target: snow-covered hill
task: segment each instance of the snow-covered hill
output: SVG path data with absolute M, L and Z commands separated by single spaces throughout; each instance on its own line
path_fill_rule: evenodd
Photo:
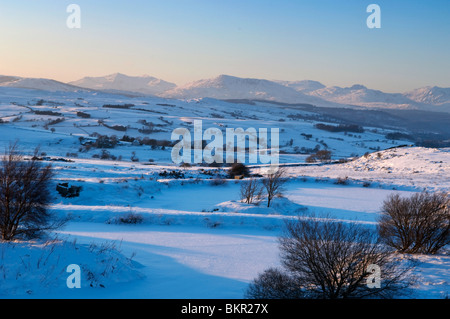
M 357 84 L 350 87 L 346 87 L 344 88 L 336 86 L 322 88 L 308 93 L 323 99 L 339 103 L 370 107 L 387 108 L 399 108 L 403 109 L 408 108 L 418 108 L 419 104 L 411 100 L 402 94 L 398 93 L 387 93 L 377 90 L 370 89 L 362 85 Z
M 317 81 L 307 80 L 304 80 L 300 81 L 274 81 L 285 86 L 290 87 L 300 92 L 308 94 L 308 93 L 321 89 L 325 88 L 327 87 L 323 84 Z
M 439 191 L 450 192 L 450 148 L 443 148 L 439 149 L 418 147 L 399 147 L 370 153 L 345 163 L 328 166 L 313 167 L 307 168 L 302 167 L 290 168 L 292 174 L 297 175 L 301 172 L 306 175 L 321 178 L 349 178 L 349 180 L 355 180 L 364 181 L 368 183 L 381 183 L 385 185 L 391 185 L 396 188 L 401 187 L 411 187 L 419 190 L 426 189 L 430 191 Z
M 318 106 L 337 106 L 337 104 L 324 100 L 320 98 L 304 94 L 290 87 L 269 80 L 248 78 L 242 78 L 226 75 L 221 75 L 215 78 L 196 81 L 169 91 L 163 94 L 164 97 L 181 99 L 204 98 L 206 97 L 220 99 L 248 99 L 265 100 L 289 103 L 299 103 L 312 104 Z
M 327 214 L 339 221 L 356 222 L 365 227 L 372 228 L 376 225 L 383 200 L 393 193 L 409 196 L 423 189 L 445 191 L 450 189 L 449 149 L 431 149 L 415 147 L 397 147 L 410 142 L 390 139 L 386 136 L 399 130 L 364 125 L 364 131 L 352 132 L 327 130 L 316 125 L 327 121 L 321 108 L 299 107 L 259 101 L 245 104 L 232 103 L 214 99 L 171 100 L 150 96 L 124 96 L 97 91 L 53 92 L 0 87 L 0 148 L 6 149 L 12 141 L 18 141 L 20 149 L 29 157 L 37 145 L 41 145 L 39 159 L 52 165 L 55 172 L 50 211 L 58 216 L 71 218 L 65 228 L 53 233 L 59 237 L 57 243 L 35 242 L 0 243 L 0 298 L 242 298 L 248 283 L 264 270 L 279 263 L 277 237 L 285 221 L 303 213 Z M 203 128 L 218 128 L 225 134 L 228 128 L 279 128 L 280 163 L 287 167 L 288 178 L 282 198 L 275 198 L 271 206 L 247 204 L 240 202 L 240 187 L 245 180 L 229 179 L 226 167 L 212 167 L 200 164 L 180 167 L 172 162 L 170 142 L 174 128 L 186 128 L 192 132 L 194 120 L 202 119 Z M 448 296 L 449 255 L 441 254 L 433 256 L 417 256 L 423 262 L 416 272 L 419 278 L 410 298 L 440 298 Z M 67 289 L 68 263 L 80 265 L 82 270 L 82 288 L 78 290 Z M 332 160 L 343 159 L 337 163 L 305 163 L 306 157 L 320 149 L 332 151 Z M 82 189 L 79 197 L 63 198 L 54 185 L 64 182 Z M 261 173 L 259 164 L 249 165 L 251 173 Z M 337 184 L 338 177 L 347 182 Z M 129 224 L 135 217 L 138 224 Z M 109 139 L 109 145 L 99 143 Z M 3 83 L 14 80 L 3 78 Z
M 450 106 L 450 88 L 443 88 L 435 86 L 431 87 L 430 85 L 426 87 L 420 88 L 404 94 L 405 96 L 417 102 L 430 104 L 437 105 L 445 105 Z
M 27 78 L 11 76 L 0 76 L 0 87 L 7 87 L 20 88 L 42 90 L 52 92 L 62 91 L 65 92 L 75 92 L 83 89 L 74 85 L 68 84 L 50 79 L 38 78 Z
M 129 76 L 119 73 L 113 74 L 101 77 L 86 77 L 76 81 L 70 82 L 69 84 L 85 88 L 113 92 L 133 92 L 150 95 L 159 95 L 168 90 L 175 88 L 177 86 L 172 83 L 146 75 L 142 76 Z
M 180 86 L 148 75 L 138 76 L 130 76 L 119 73 L 98 77 L 86 77 L 76 81 L 64 83 L 50 79 L 36 78 L 27 78 L 12 76 L 0 76 L 0 87 L 26 88 L 54 92 L 58 91 L 67 92 L 74 92 L 86 89 L 130 96 L 141 96 L 149 95 L 173 99 L 196 99 L 209 98 L 235 100 L 243 99 L 254 100 L 262 100 L 294 104 L 309 104 L 321 107 L 340 107 L 388 109 L 410 109 L 430 111 L 450 112 L 450 88 L 433 87 L 429 86 L 404 93 L 388 93 L 378 90 L 370 89 L 363 85 L 357 84 L 350 87 L 327 86 L 317 81 L 308 80 L 294 81 L 271 81 L 263 79 L 243 78 L 227 75 L 221 75 L 215 78 L 199 80 Z

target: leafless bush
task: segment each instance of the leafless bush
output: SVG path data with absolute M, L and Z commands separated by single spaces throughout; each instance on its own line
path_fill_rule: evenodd
M 384 201 L 378 229 L 381 237 L 386 244 L 404 253 L 413 253 L 436 254 L 445 246 L 450 243 L 450 197 L 444 193 L 432 193 L 422 192 L 414 195 L 408 198 L 403 198 L 396 194 L 390 196 Z
M 5 155 L 2 157 L 0 171 L 0 231 L 1 239 L 8 241 L 12 240 L 19 236 L 35 237 L 47 230 L 51 230 L 62 226 L 63 222 L 57 220 L 49 213 L 47 209 L 51 199 L 51 195 L 49 187 L 53 174 L 51 164 L 43 167 L 38 160 L 38 149 L 35 150 L 34 155 L 30 160 L 24 160 L 23 156 L 19 153 L 15 143 L 7 149 Z
M 267 207 L 270 207 L 271 202 L 274 197 L 282 194 L 283 186 L 286 182 L 287 180 L 285 177 L 285 170 L 282 168 L 278 168 L 277 170 L 273 171 L 266 175 L 266 176 L 262 181 L 263 186 L 264 186 L 267 196 L 267 200 L 268 202 Z
M 318 161 L 323 162 L 327 162 L 331 160 L 331 158 L 332 152 L 328 150 L 318 150 L 316 153 L 311 155 L 306 158 L 306 162 L 309 163 L 314 163 Z
M 126 224 L 139 224 L 143 223 L 144 219 L 140 214 L 137 214 L 133 212 L 131 212 L 116 217 L 108 221 L 107 223 Z
M 240 194 L 241 200 L 242 201 L 248 204 L 251 204 L 260 200 L 262 196 L 263 192 L 263 187 L 259 181 L 255 178 L 252 177 L 241 182 L 240 190 Z
M 347 185 L 349 184 L 347 175 L 346 177 L 338 177 L 336 181 L 335 180 L 334 184 L 339 185 Z
M 301 288 L 293 277 L 279 269 L 275 268 L 269 268 L 257 277 L 249 286 L 245 294 L 245 298 L 256 299 L 300 299 L 304 297 L 304 294 Z
M 217 228 L 221 226 L 222 226 L 222 222 L 218 220 L 212 220 L 208 218 L 205 218 L 204 221 L 207 227 L 210 228 Z
M 225 185 L 227 182 L 227 180 L 219 177 L 217 177 L 212 180 L 211 179 L 210 185 L 214 186 L 218 186 Z
M 316 157 L 314 156 L 316 155 L 308 155 L 310 156 L 306 157 L 305 162 L 308 163 L 316 163 L 317 161 Z
M 276 271 L 270 270 L 265 272 L 252 282 L 247 291 L 247 297 L 252 298 L 272 298 L 276 297 L 291 298 L 337 299 L 344 298 L 386 298 L 397 296 L 413 282 L 408 276 L 413 265 L 398 261 L 387 247 L 379 242 L 377 233 L 354 223 L 348 223 L 336 222 L 330 219 L 318 219 L 314 217 L 301 217 L 296 220 L 287 222 L 284 235 L 280 238 L 281 260 L 283 270 Z M 371 269 L 372 265 L 377 265 L 382 270 L 380 288 L 371 288 L 367 285 L 372 275 Z

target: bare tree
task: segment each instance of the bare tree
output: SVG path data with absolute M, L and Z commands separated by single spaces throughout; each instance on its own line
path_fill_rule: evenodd
M 395 296 L 414 282 L 408 276 L 413 265 L 405 262 L 401 262 L 395 259 L 392 251 L 380 243 L 376 232 L 354 223 L 336 222 L 330 219 L 320 219 L 313 217 L 300 217 L 296 220 L 287 222 L 284 235 L 280 237 L 281 263 L 284 270 L 265 272 L 254 280 L 247 291 L 247 296 L 251 298 L 262 298 L 276 296 L 290 296 L 294 298 L 312 298 L 327 299 L 350 298 L 386 298 Z M 371 282 L 373 265 L 377 265 L 382 272 L 379 287 L 374 288 L 367 284 Z M 285 292 L 277 291 L 282 288 Z
M 263 187 L 259 181 L 255 178 L 252 177 L 241 182 L 240 191 L 241 200 L 248 204 L 251 204 L 261 199 L 263 191 Z
M 51 195 L 49 189 L 49 184 L 53 174 L 51 165 L 43 166 L 39 163 L 37 156 L 39 151 L 36 149 L 33 157 L 29 160 L 25 160 L 22 155 L 18 152 L 16 144 L 9 146 L 1 161 L 0 174 L 0 233 L 1 239 L 10 241 L 19 236 L 36 236 L 43 231 L 56 228 L 62 225 L 62 221 L 53 220 L 51 215 L 47 209 L 50 202 Z
M 435 254 L 442 248 L 450 243 L 450 198 L 448 194 L 442 193 L 432 193 L 422 192 L 414 195 L 408 198 L 403 198 L 396 194 L 390 196 L 383 202 L 382 212 L 379 222 L 378 230 L 381 237 L 385 243 L 403 253 L 416 253 Z
M 283 168 L 279 168 L 275 170 L 273 170 L 266 175 L 266 176 L 262 181 L 262 183 L 266 191 L 268 204 L 267 203 L 267 207 L 270 207 L 271 202 L 274 197 L 278 195 L 281 195 L 283 188 L 282 188 L 284 184 L 285 184 L 287 180 L 285 177 L 285 171 Z

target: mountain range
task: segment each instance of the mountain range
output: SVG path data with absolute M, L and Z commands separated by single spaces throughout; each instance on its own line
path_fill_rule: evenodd
M 69 91 L 90 90 L 121 94 L 150 95 L 173 99 L 187 99 L 210 98 L 229 100 L 245 99 L 250 100 L 263 100 L 293 104 L 308 104 L 325 107 L 352 107 L 373 108 L 412 109 L 450 112 L 450 88 L 444 88 L 433 86 L 422 87 L 409 92 L 401 93 L 388 93 L 368 88 L 360 84 L 356 84 L 350 87 L 327 86 L 317 81 L 308 80 L 298 81 L 284 81 L 235 77 L 228 75 L 220 75 L 214 78 L 195 81 L 181 86 L 148 75 L 140 76 L 130 76 L 117 73 L 101 77 L 86 77 L 76 81 L 65 83 L 50 79 L 34 78 L 27 78 L 12 76 L 0 76 L 0 87 L 11 87 L 52 91 Z
M 128 76 L 120 73 L 116 73 L 102 77 L 86 77 L 76 81 L 70 82 L 69 84 L 79 87 L 110 92 L 127 92 L 138 93 L 148 95 L 160 95 L 169 90 L 173 89 L 177 86 L 172 83 L 146 75 L 142 76 Z

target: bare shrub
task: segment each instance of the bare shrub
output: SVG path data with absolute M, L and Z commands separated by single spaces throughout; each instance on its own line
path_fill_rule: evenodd
M 98 136 L 96 141 L 92 144 L 93 147 L 100 148 L 113 148 L 117 145 L 118 141 L 117 137 L 115 136 L 111 136 L 102 135 Z
M 222 222 L 218 220 L 212 220 L 208 218 L 205 218 L 204 221 L 207 227 L 210 228 L 220 228 L 218 227 L 222 226 Z
M 35 150 L 34 155 L 31 159 L 25 160 L 18 150 L 16 144 L 9 146 L 1 160 L 0 175 L 0 235 L 3 240 L 10 241 L 20 236 L 32 237 L 36 237 L 46 230 L 51 230 L 62 226 L 63 221 L 58 221 L 49 213 L 47 209 L 51 201 L 50 184 L 53 173 L 51 165 L 43 166 L 38 162 L 38 149 Z
M 314 156 L 316 155 L 309 155 L 305 160 L 306 163 L 316 163 L 317 161 L 316 157 Z
M 212 180 L 211 179 L 210 185 L 214 186 L 218 186 L 225 185 L 227 182 L 227 180 L 219 177 L 217 177 Z
M 267 174 L 265 178 L 263 178 L 262 183 L 265 189 L 267 196 L 267 200 L 268 202 L 267 207 L 270 207 L 271 202 L 274 197 L 282 194 L 283 186 L 286 182 L 287 180 L 285 177 L 285 170 L 282 168 L 278 168 L 278 169 L 274 171 Z
M 252 177 L 241 182 L 240 190 L 240 194 L 241 200 L 242 201 L 248 204 L 251 204 L 260 201 L 263 193 L 263 187 L 261 183 L 255 178 Z
M 436 254 L 445 246 L 450 243 L 450 197 L 444 193 L 432 193 L 422 192 L 414 195 L 408 198 L 403 198 L 396 194 L 389 196 L 383 203 L 381 216 L 379 222 L 378 230 L 381 237 L 386 244 L 396 249 L 400 252 L 413 254 L 417 253 L 432 254 Z
M 280 237 L 281 261 L 283 269 L 277 272 L 265 272 L 253 281 L 247 291 L 247 297 L 254 298 L 273 297 L 327 299 L 358 298 L 387 298 L 399 295 L 414 282 L 408 276 L 413 266 L 405 261 L 400 262 L 394 257 L 393 252 L 380 242 L 376 232 L 354 223 L 336 222 L 330 219 L 318 219 L 314 217 L 299 217 L 296 221 L 287 221 L 284 234 Z M 380 288 L 371 288 L 366 284 L 371 283 L 371 265 L 378 265 L 382 271 L 380 284 Z
M 322 162 L 325 162 L 331 160 L 331 156 L 332 152 L 328 150 L 318 150 L 315 155 L 318 160 Z
M 281 270 L 276 268 L 269 268 L 257 277 L 249 286 L 244 297 L 252 299 L 299 299 L 304 297 L 304 293 L 293 277 Z
M 108 159 L 115 160 L 117 159 L 117 157 L 113 155 L 108 151 L 103 149 L 99 155 L 99 158 L 105 160 L 110 160 Z
M 362 186 L 367 188 L 368 187 L 372 186 L 371 185 L 371 183 L 367 181 L 366 181 L 364 182 L 363 182 Z
M 117 217 L 112 219 L 107 223 L 126 224 L 139 224 L 143 223 L 144 219 L 141 215 L 131 212 L 130 212 Z
M 323 162 L 327 162 L 331 160 L 331 158 L 332 152 L 328 150 L 318 150 L 317 152 L 307 157 L 305 161 L 307 162 L 305 163 L 314 163 L 318 161 Z
M 337 178 L 337 179 L 334 183 L 334 184 L 339 185 L 348 185 L 349 183 L 347 175 L 346 177 L 341 177 Z

